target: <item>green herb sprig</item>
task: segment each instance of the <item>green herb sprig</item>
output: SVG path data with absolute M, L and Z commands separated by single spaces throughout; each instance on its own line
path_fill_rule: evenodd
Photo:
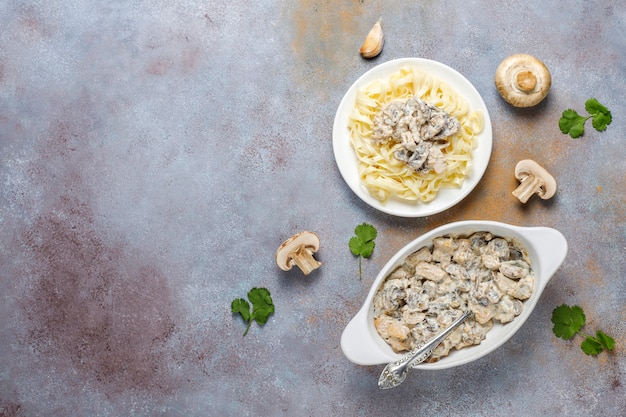
M 353 255 L 358 256 L 359 260 L 359 279 L 362 279 L 362 258 L 369 258 L 371 255 L 375 246 L 374 240 L 377 236 L 377 231 L 374 226 L 366 223 L 362 223 L 355 227 L 355 235 L 349 241 L 349 247 Z
M 239 313 L 243 319 L 247 323 L 247 327 L 243 335 L 245 338 L 251 326 L 253 320 L 262 326 L 267 322 L 269 316 L 274 313 L 275 309 L 273 303 L 270 293 L 266 288 L 252 288 L 247 294 L 250 303 L 242 298 L 239 298 L 232 301 L 231 306 L 232 313 Z M 250 311 L 250 304 L 252 302 L 252 311 Z
M 582 116 L 572 109 L 568 109 L 563 112 L 559 122 L 559 127 L 562 133 L 568 134 L 573 138 L 577 138 L 583 135 L 585 122 L 591 118 L 592 120 L 592 126 L 598 131 L 604 131 L 612 121 L 612 115 L 608 108 L 598 102 L 598 100 L 594 98 L 590 98 L 585 103 L 585 108 L 589 115 L 587 116 Z
M 615 340 L 598 329 L 595 337 L 579 331 L 585 325 L 586 317 L 582 308 L 578 306 L 570 306 L 563 304 L 553 310 L 551 321 L 554 325 L 553 332 L 556 336 L 565 340 L 568 340 L 578 333 L 586 339 L 581 343 L 581 348 L 586 355 L 597 355 L 605 349 L 609 351 L 614 349 Z

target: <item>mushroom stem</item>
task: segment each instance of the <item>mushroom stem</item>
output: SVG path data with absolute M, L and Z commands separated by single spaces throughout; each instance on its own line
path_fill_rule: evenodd
M 290 257 L 291 263 L 299 267 L 304 274 L 307 275 L 320 266 L 322 264 L 313 257 L 313 252 L 304 246 L 300 246 Z
M 537 84 L 537 77 L 533 73 L 533 72 L 529 70 L 525 70 L 518 73 L 516 77 L 516 82 L 518 89 L 527 93 L 533 91 Z
M 536 193 L 540 196 L 544 194 L 544 181 L 531 173 L 526 176 L 522 178 L 520 185 L 511 193 L 516 197 L 523 203 L 526 203 L 531 196 Z

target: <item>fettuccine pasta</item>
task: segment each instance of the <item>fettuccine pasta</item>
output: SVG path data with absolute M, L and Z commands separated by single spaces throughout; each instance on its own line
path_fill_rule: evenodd
M 434 199 L 441 188 L 453 188 L 461 186 L 469 170 L 473 151 L 477 146 L 477 136 L 483 129 L 483 116 L 481 112 L 471 110 L 466 100 L 447 84 L 429 75 L 414 69 L 403 68 L 386 79 L 375 81 L 357 91 L 354 108 L 349 118 L 350 140 L 357 157 L 357 163 L 360 179 L 372 196 L 383 203 L 391 197 L 406 201 L 428 202 Z M 439 175 L 432 171 L 424 173 L 413 170 L 405 163 L 395 158 L 393 153 L 403 145 L 394 142 L 378 143 L 372 140 L 374 123 L 374 117 L 380 110 L 384 104 L 394 100 L 407 99 L 414 96 L 438 107 L 453 116 L 460 122 L 461 128 L 449 138 L 442 151 L 445 156 L 447 169 Z

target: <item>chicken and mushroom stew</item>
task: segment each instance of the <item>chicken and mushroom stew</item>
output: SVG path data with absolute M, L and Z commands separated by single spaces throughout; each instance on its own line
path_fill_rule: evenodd
M 412 96 L 406 100 L 395 100 L 384 105 L 374 118 L 374 124 L 373 139 L 375 143 L 383 143 L 389 141 L 400 143 L 402 147 L 393 153 L 396 159 L 405 163 L 413 170 L 417 172 L 427 172 L 431 170 L 438 174 L 444 173 L 447 168 L 447 160 L 441 149 L 447 146 L 447 139 L 461 128 L 458 119 L 434 105 Z
M 474 314 L 443 341 L 435 350 L 428 361 L 435 362 L 449 354 L 451 350 L 479 344 L 496 322 L 509 323 L 523 311 L 523 300 L 530 298 L 534 287 L 534 275 L 528 255 L 524 247 L 516 240 L 496 236 L 488 232 L 477 232 L 470 235 L 450 235 L 434 238 L 432 246 L 419 249 L 408 256 L 383 282 L 374 297 L 374 324 L 378 333 L 396 353 L 408 351 L 429 340 L 446 328 L 466 310 L 471 310 Z

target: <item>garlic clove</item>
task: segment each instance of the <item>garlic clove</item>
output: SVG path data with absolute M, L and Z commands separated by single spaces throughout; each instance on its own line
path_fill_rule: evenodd
M 365 40 L 360 49 L 361 55 L 365 58 L 371 58 L 375 57 L 380 54 L 382 50 L 384 42 L 384 36 L 380 19 L 374 24 L 374 25 L 369 32 Z

